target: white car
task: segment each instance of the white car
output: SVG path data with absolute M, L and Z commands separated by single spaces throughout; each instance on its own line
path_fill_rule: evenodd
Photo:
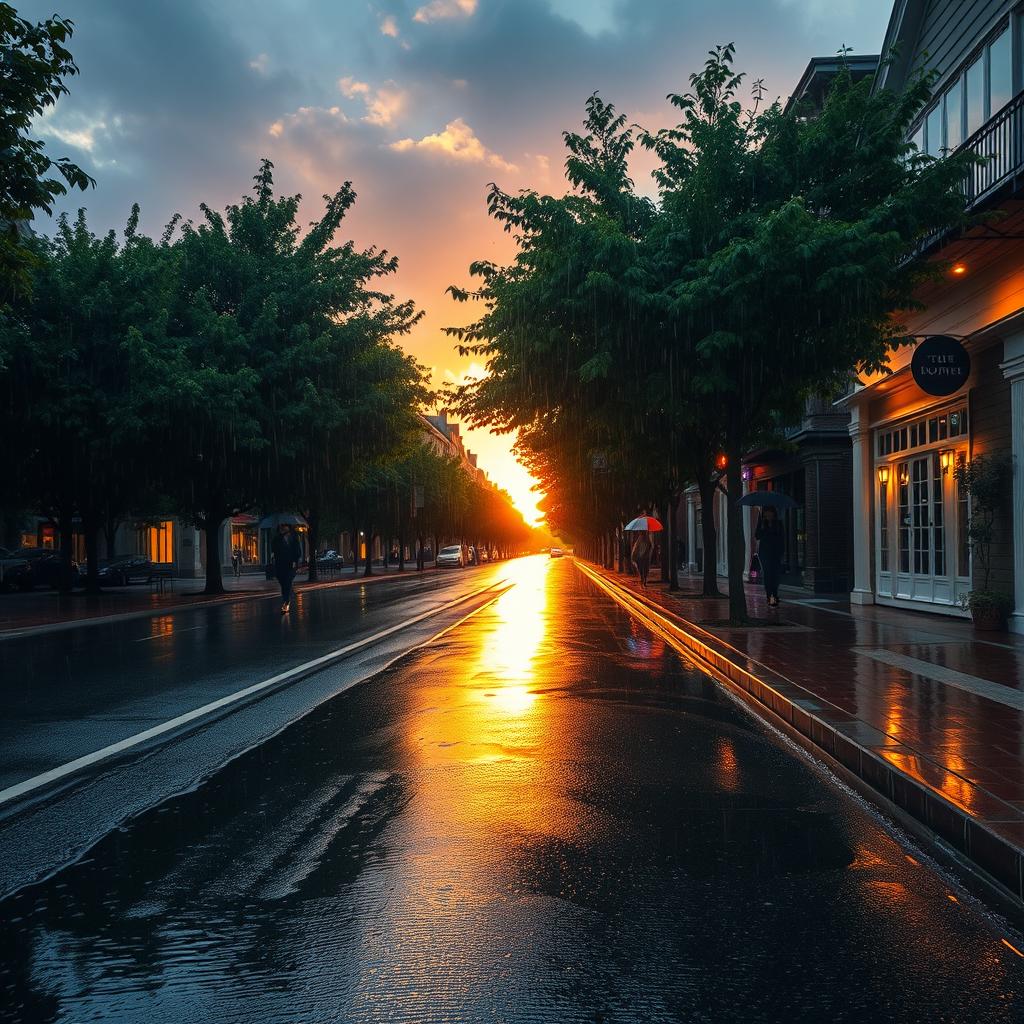
M 552 547 L 550 550 L 550 558 L 559 558 L 563 556 L 563 549 L 556 547 Z
M 436 567 L 462 567 L 465 565 L 462 547 L 458 545 L 452 545 L 440 549 L 436 559 Z

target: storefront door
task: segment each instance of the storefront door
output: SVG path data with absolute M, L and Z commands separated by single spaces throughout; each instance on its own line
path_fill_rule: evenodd
M 956 495 L 949 466 L 943 469 L 941 452 L 933 451 L 890 464 L 889 480 L 879 485 L 877 509 L 879 518 L 877 537 L 879 546 L 877 568 L 878 596 L 934 604 L 955 604 L 957 589 L 950 552 L 956 536 L 946 527 L 957 520 Z

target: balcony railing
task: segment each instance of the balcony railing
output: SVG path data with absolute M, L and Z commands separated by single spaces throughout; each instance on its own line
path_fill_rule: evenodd
M 965 192 L 968 204 L 972 206 L 982 201 L 1024 169 L 1024 93 L 1023 91 L 963 143 L 963 148 L 969 149 L 985 159 L 985 163 L 974 166 L 969 170 L 965 185 Z

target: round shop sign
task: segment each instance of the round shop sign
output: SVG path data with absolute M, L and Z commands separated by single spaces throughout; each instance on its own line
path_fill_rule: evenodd
M 946 396 L 954 394 L 966 385 L 971 369 L 970 355 L 958 339 L 948 336 L 934 336 L 922 340 L 917 346 L 912 357 L 911 368 L 913 379 L 925 393 L 935 396 Z

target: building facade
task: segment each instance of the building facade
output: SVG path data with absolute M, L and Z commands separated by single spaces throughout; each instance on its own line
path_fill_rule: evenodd
M 995 217 L 965 232 L 929 241 L 927 256 L 946 267 L 943 278 L 919 290 L 920 309 L 903 316 L 908 333 L 917 343 L 892 352 L 887 373 L 863 380 L 842 405 L 849 411 L 852 454 L 854 568 L 852 600 L 963 616 L 962 599 L 980 584 L 981 567 L 968 537 L 972 500 L 957 483 L 956 467 L 982 455 L 1013 460 L 1004 505 L 996 511 L 990 586 L 1015 596 L 1016 608 L 1010 627 L 1024 633 L 1024 303 L 1024 20 L 1020 6 L 1003 0 L 897 0 L 886 35 L 885 52 L 896 55 L 879 73 L 879 86 L 899 90 L 918 66 L 940 72 L 932 101 L 910 133 L 919 149 L 937 157 L 965 146 L 987 159 L 967 176 L 964 186 L 972 211 Z M 933 396 L 915 380 L 912 363 L 916 348 L 935 335 L 958 339 L 970 358 L 970 374 L 953 394 Z

